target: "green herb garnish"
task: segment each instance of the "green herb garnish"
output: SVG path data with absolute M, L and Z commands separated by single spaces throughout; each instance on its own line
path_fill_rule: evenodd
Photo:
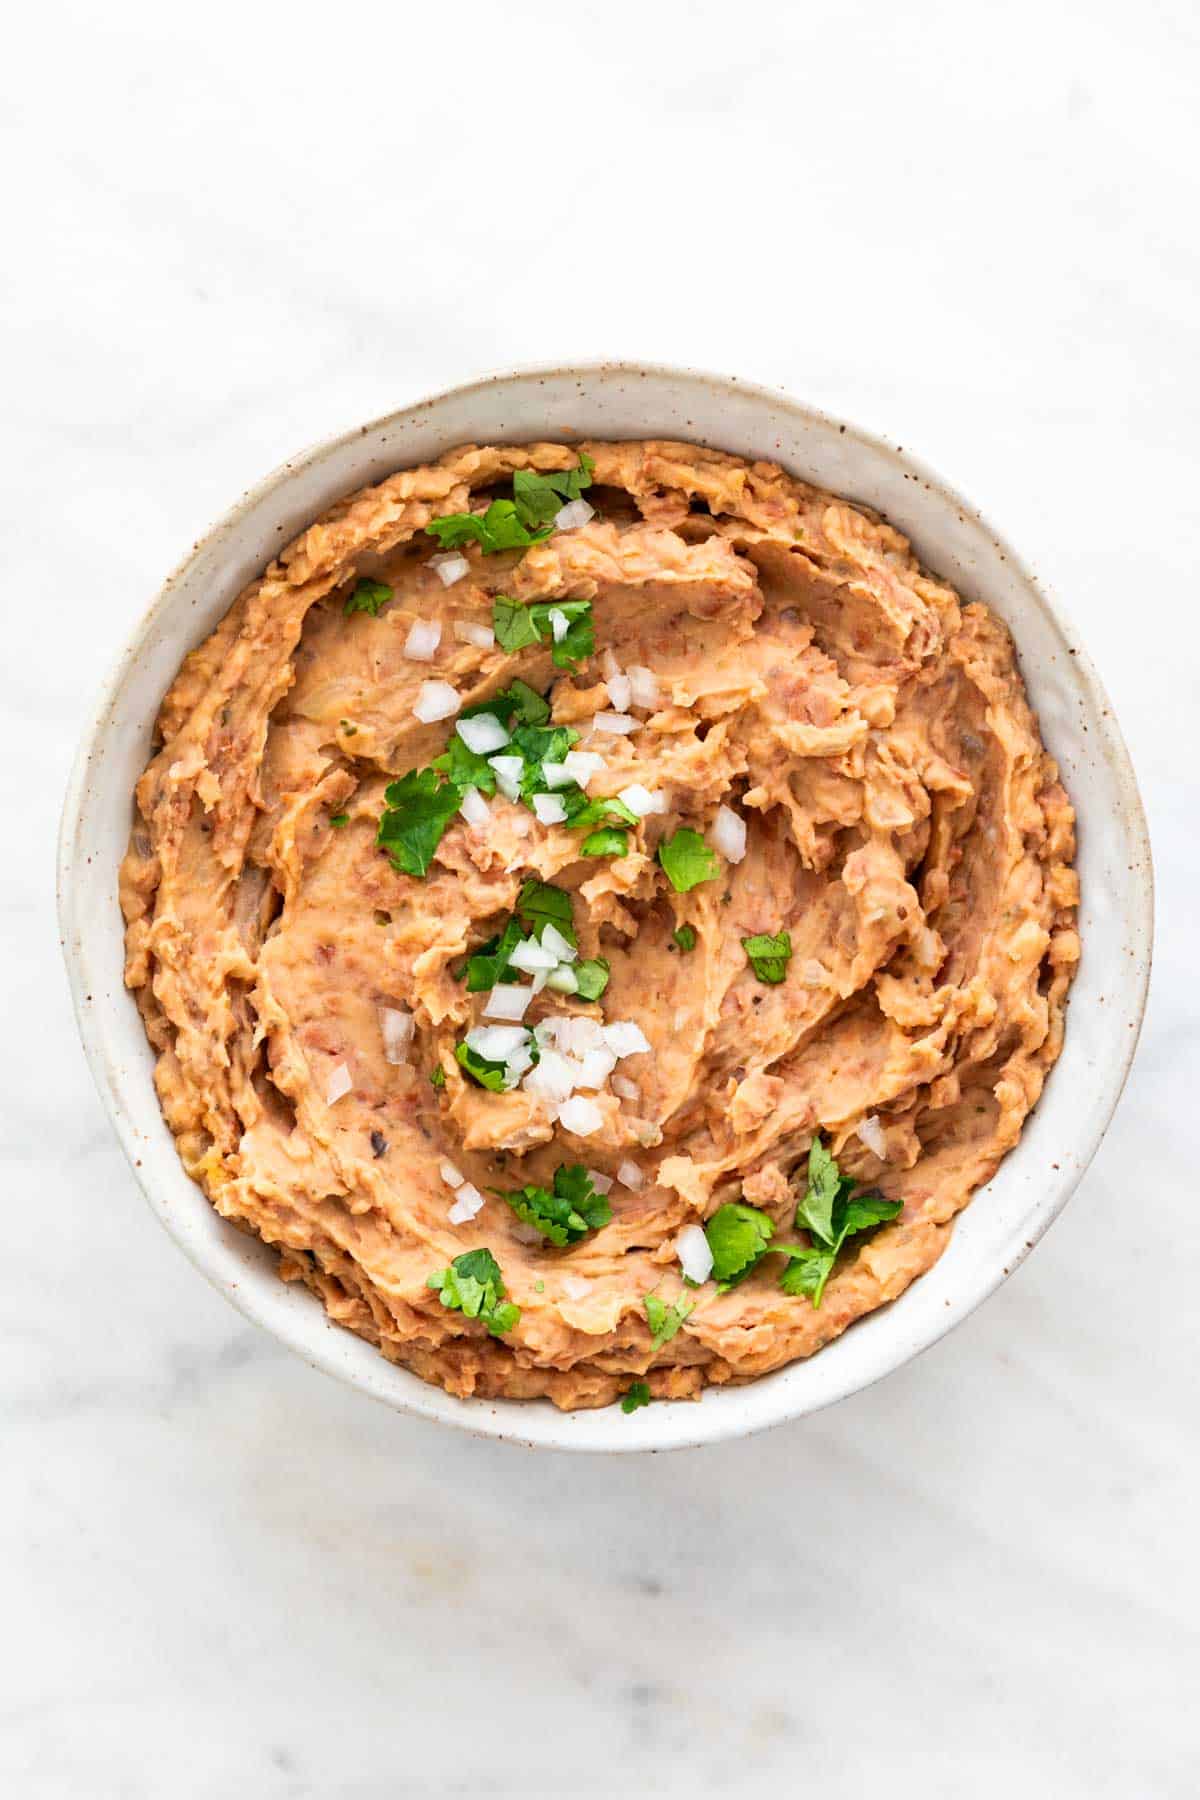
M 499 595 L 493 603 L 493 627 L 498 645 L 510 654 L 549 641 L 552 646 L 552 661 L 557 668 L 574 672 L 580 662 L 591 655 L 595 648 L 591 601 L 547 601 L 524 604 Z M 556 640 L 551 613 L 561 613 L 567 624 L 566 632 Z
M 680 1299 L 670 1306 L 653 1293 L 644 1295 L 644 1303 L 654 1345 L 656 1349 L 672 1339 L 694 1309 L 695 1303 Z
M 331 827 L 338 829 L 345 827 L 349 822 L 349 814 L 345 812 L 338 812 L 340 813 L 330 815 L 328 821 Z
M 527 927 L 539 936 L 546 923 L 553 923 L 567 941 L 574 947 L 577 943 L 574 930 L 570 895 L 562 889 L 530 878 L 523 883 L 516 904 L 516 914 Z
M 376 839 L 377 845 L 386 851 L 395 868 L 414 877 L 423 877 L 449 823 L 461 804 L 462 794 L 458 787 L 431 767 L 409 772 L 385 789 L 385 810 L 380 819 Z
M 611 1207 L 607 1197 L 596 1192 L 591 1177 L 582 1165 L 560 1165 L 554 1174 L 552 1190 L 530 1184 L 514 1191 L 495 1190 L 510 1206 L 519 1219 L 538 1230 L 548 1241 L 560 1247 L 572 1245 L 611 1220 Z
M 489 1249 L 481 1248 L 457 1256 L 449 1267 L 433 1273 L 427 1279 L 425 1286 L 439 1292 L 443 1307 L 461 1312 L 467 1317 L 479 1319 L 493 1336 L 499 1336 L 512 1330 L 520 1319 L 521 1311 L 517 1305 L 504 1299 L 506 1293 L 499 1266 Z
M 778 985 L 784 981 L 792 953 L 791 937 L 787 931 L 782 931 L 773 936 L 765 933 L 743 938 L 742 943 L 755 974 L 760 981 L 767 984 Z
M 580 844 L 580 855 L 585 856 L 602 856 L 621 857 L 628 852 L 628 833 L 622 829 L 606 828 L 591 833 Z
M 549 537 L 555 515 L 568 500 L 577 498 L 590 483 L 594 464 L 583 452 L 575 469 L 545 474 L 525 469 L 513 473 L 513 498 L 493 500 L 484 514 L 462 513 L 431 520 L 425 528 L 445 548 L 458 548 L 473 540 L 478 542 L 484 554 L 530 546 Z
M 381 607 L 393 598 L 393 588 L 388 584 L 367 578 L 361 578 L 345 601 L 344 614 L 348 616 L 360 611 L 376 617 Z
M 429 1079 L 431 1084 L 434 1088 L 439 1090 L 444 1088 L 446 1083 L 446 1077 L 445 1072 L 440 1064 L 431 1071 Z
M 497 1092 L 506 1091 L 506 1063 L 485 1058 L 463 1041 L 455 1047 L 456 1059 L 466 1074 L 480 1086 L 490 1091 Z
M 686 924 L 673 931 L 673 940 L 681 952 L 688 953 L 694 949 L 697 939 L 695 930 L 690 924 Z
M 817 1309 L 837 1257 L 848 1238 L 872 1230 L 898 1216 L 903 1206 L 874 1194 L 854 1195 L 855 1178 L 841 1175 L 838 1164 L 816 1136 L 810 1150 L 807 1189 L 795 1212 L 796 1227 L 807 1231 L 812 1241 L 810 1249 L 785 1248 L 789 1260 L 779 1282 L 785 1293 L 806 1295 Z
M 705 1224 L 704 1229 L 713 1257 L 712 1277 L 724 1291 L 740 1282 L 755 1268 L 766 1252 L 774 1231 L 773 1222 L 768 1214 L 744 1202 L 731 1202 L 721 1206 Z
M 660 864 L 677 892 L 685 892 L 708 880 L 713 879 L 720 873 L 721 861 L 697 831 L 684 827 L 661 843 L 657 853 Z
M 596 1001 L 602 996 L 609 982 L 611 970 L 607 959 L 596 958 L 579 961 L 569 966 L 576 982 L 575 991 L 579 998 L 588 1001 Z
M 649 1405 L 651 1397 L 648 1383 L 644 1380 L 633 1382 L 619 1402 L 623 1413 L 630 1414 L 640 1408 Z

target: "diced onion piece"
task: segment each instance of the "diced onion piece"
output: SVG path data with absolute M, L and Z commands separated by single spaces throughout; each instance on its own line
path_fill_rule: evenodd
M 606 1196 L 610 1192 L 614 1184 L 614 1179 L 597 1170 L 588 1169 L 587 1173 L 596 1192 Z
M 629 735 L 638 728 L 640 721 L 630 715 L 608 711 L 595 714 L 592 723 L 594 730 L 613 735 Z
M 576 1083 L 577 1087 L 592 1090 L 597 1090 L 604 1086 L 613 1070 L 616 1060 L 614 1053 L 606 1048 L 600 1047 L 586 1052 L 580 1060 Z
M 449 552 L 436 555 L 429 559 L 429 565 L 436 573 L 444 586 L 448 587 L 455 584 L 469 573 L 469 562 L 460 552 Z
M 606 1025 L 603 1029 L 604 1037 L 610 1049 L 620 1058 L 647 1052 L 651 1049 L 651 1044 L 639 1026 L 631 1021 L 618 1021 Z
M 570 1274 L 563 1276 L 562 1283 L 563 1291 L 570 1300 L 577 1301 L 584 1299 L 590 1293 L 591 1285 L 586 1279 Z
M 413 1015 L 406 1009 L 385 1007 L 380 1009 L 380 1020 L 384 1047 L 385 1059 L 389 1064 L 398 1065 L 405 1062 L 414 1031 Z
M 746 854 L 747 828 L 745 820 L 723 804 L 718 810 L 710 835 L 712 844 L 727 862 L 739 864 Z
M 543 947 L 554 954 L 559 963 L 571 963 L 577 960 L 578 952 L 568 941 L 552 922 L 546 924 L 542 931 L 540 940 Z
M 439 1172 L 442 1179 L 451 1189 L 457 1189 L 463 1185 L 465 1178 L 455 1165 L 447 1161 L 442 1161 L 439 1167 Z
M 548 978 L 548 972 L 545 970 L 536 970 L 533 975 L 531 985 L 531 990 L 534 995 L 540 993 L 547 984 Z
M 524 1078 L 523 1087 L 526 1092 L 551 1104 L 564 1102 L 573 1094 L 575 1083 L 575 1069 L 571 1061 L 554 1049 L 543 1049 L 539 1061 Z
M 545 825 L 561 824 L 566 818 L 566 807 L 562 799 L 555 794 L 535 794 L 532 802 L 534 811 L 539 821 Z
M 496 774 L 497 784 L 504 797 L 515 802 L 520 798 L 520 787 L 524 766 L 524 758 L 518 755 L 499 755 L 488 758 L 489 765 Z
M 484 650 L 489 650 L 495 647 L 495 631 L 489 626 L 469 620 L 457 620 L 453 626 L 454 637 L 459 641 Z
M 576 529 L 588 523 L 595 514 L 595 509 L 584 499 L 578 498 L 566 503 L 555 516 L 555 526 L 557 530 L 563 531 Z
M 697 1224 L 689 1224 L 681 1230 L 674 1244 L 684 1275 L 691 1281 L 702 1283 L 710 1277 L 713 1265 L 713 1255 L 704 1230 Z
M 633 783 L 619 791 L 618 797 L 634 814 L 640 818 L 652 813 L 661 813 L 666 811 L 666 803 L 665 796 L 658 792 L 649 790 L 641 783 Z
M 579 1137 L 589 1136 L 601 1129 L 604 1123 L 604 1116 L 597 1103 L 582 1096 L 574 1095 L 558 1107 L 558 1123 L 567 1131 Z
M 456 689 L 447 682 L 434 680 L 422 683 L 412 710 L 415 717 L 423 723 L 432 723 L 451 716 L 459 711 L 461 699 Z
M 543 773 L 550 781 L 550 771 L 555 769 L 556 773 L 549 785 L 558 786 L 574 782 L 585 789 L 588 785 L 605 766 L 603 757 L 595 752 L 573 751 L 568 752 L 560 765 L 543 764 Z M 563 773 L 560 781 L 557 772 L 560 768 Z
M 863 1118 L 856 1128 L 858 1136 L 871 1153 L 882 1160 L 886 1159 L 887 1147 L 885 1132 L 877 1115 L 870 1115 Z
M 413 622 L 406 639 L 403 651 L 404 656 L 410 660 L 427 663 L 432 661 L 440 642 L 442 629 L 440 621 L 418 619 Z
M 490 805 L 478 789 L 472 786 L 465 789 L 459 810 L 470 826 L 481 826 L 487 824 L 491 817 Z
M 556 992 L 567 995 L 572 995 L 578 993 L 578 980 L 570 964 L 562 963 L 546 976 L 546 985 Z
M 552 631 L 553 641 L 558 644 L 565 638 L 570 628 L 570 622 L 564 612 L 559 608 L 551 608 L 548 615 Z
M 519 813 L 509 821 L 509 826 L 514 835 L 520 839 L 527 838 L 532 828 L 532 821 L 525 813 Z
M 645 1178 L 644 1173 L 636 1163 L 631 1160 L 624 1160 L 617 1169 L 617 1180 L 624 1186 L 634 1192 L 644 1187 Z
M 580 1016 L 561 1016 L 549 1022 L 552 1026 L 552 1036 L 561 1050 L 573 1056 L 583 1056 L 589 1051 L 599 1047 L 605 1043 L 603 1029 L 597 1020 L 580 1014 Z
M 606 647 L 601 656 L 601 669 L 606 681 L 622 672 L 621 667 L 611 647 Z
M 341 1062 L 333 1069 L 329 1076 L 326 1091 L 326 1104 L 331 1106 L 352 1090 L 353 1082 L 347 1063 Z
M 511 966 L 525 973 L 546 972 L 555 968 L 559 961 L 554 952 L 543 945 L 533 938 L 527 938 L 516 945 L 510 956 Z
M 658 706 L 661 696 L 661 691 L 658 679 L 650 669 L 641 665 L 631 665 L 627 672 L 632 692 L 632 704 L 649 710 Z
M 509 734 L 499 720 L 489 714 L 481 714 L 459 720 L 455 728 L 457 734 L 472 753 L 483 756 L 503 749 L 510 741 Z
M 474 1185 L 465 1181 L 457 1192 L 455 1200 L 447 1215 L 451 1223 L 457 1225 L 474 1217 L 484 1206 L 484 1197 Z
M 522 1019 L 532 997 L 532 989 L 522 985 L 498 983 L 491 990 L 483 1010 L 483 1017 L 514 1022 Z
M 606 684 L 609 699 L 617 712 L 623 714 L 627 712 L 632 700 L 632 683 L 626 674 L 618 674 L 609 678 Z
M 641 1098 L 641 1092 L 639 1087 L 627 1077 L 618 1073 L 613 1075 L 611 1085 L 613 1092 L 620 1098 L 634 1102 L 639 1102 Z
M 528 1042 L 520 1047 L 505 1060 L 505 1081 L 508 1088 L 514 1087 L 520 1079 L 533 1065 L 533 1057 Z M 530 992 L 537 991 L 535 986 Z
M 474 1026 L 466 1035 L 464 1042 L 484 1060 L 505 1062 L 528 1043 L 529 1033 L 523 1026 L 513 1025 Z

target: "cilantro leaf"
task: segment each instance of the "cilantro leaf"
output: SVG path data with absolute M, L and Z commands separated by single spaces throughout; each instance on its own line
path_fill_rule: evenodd
M 604 856 L 621 857 L 628 853 L 628 834 L 624 829 L 603 828 L 588 835 L 580 845 L 580 854 L 584 856 Z
M 579 738 L 579 732 L 569 726 L 519 725 L 512 731 L 510 744 L 505 753 L 518 753 L 526 760 L 521 785 L 523 798 L 531 798 L 534 793 L 547 791 L 543 765 L 560 763 Z
M 651 1398 L 648 1383 L 643 1380 L 632 1383 L 620 1401 L 621 1411 L 626 1414 L 630 1414 L 640 1408 L 649 1405 Z
M 429 1079 L 431 1084 L 434 1088 L 439 1090 L 444 1088 L 446 1083 L 446 1077 L 445 1072 L 440 1064 L 431 1071 Z
M 832 1215 L 835 1204 L 841 1195 L 842 1179 L 837 1162 L 824 1146 L 819 1134 L 814 1135 L 810 1149 L 806 1192 L 798 1203 L 795 1219 L 796 1228 L 808 1230 L 815 1241 L 830 1242 L 833 1237 Z M 851 1179 L 847 1186 L 851 1192 L 855 1184 Z
M 755 974 L 760 981 L 767 984 L 778 985 L 784 981 L 792 953 L 790 934 L 785 930 L 774 936 L 763 933 L 743 938 L 742 943 Z
M 376 617 L 381 607 L 392 599 L 394 590 L 390 585 L 367 578 L 362 578 L 357 583 L 346 600 L 343 613 L 348 616 L 360 611 Z
M 804 1296 L 811 1300 L 815 1309 L 819 1307 L 824 1289 L 835 1260 L 834 1251 L 815 1247 L 807 1250 L 792 1248 L 787 1250 L 788 1260 L 778 1283 L 782 1291 L 791 1296 Z
M 486 1059 L 464 1042 L 458 1044 L 455 1049 L 455 1057 L 468 1076 L 483 1088 L 495 1092 L 506 1091 L 505 1066 L 503 1062 Z
M 713 1257 L 712 1277 L 725 1289 L 734 1285 L 748 1275 L 765 1254 L 774 1229 L 771 1217 L 761 1210 L 743 1202 L 730 1202 L 722 1205 L 705 1224 L 704 1229 Z
M 589 799 L 581 788 L 561 790 L 567 816 L 567 823 L 574 829 L 584 829 L 615 821 L 624 825 L 637 826 L 638 816 L 618 795 L 606 796 Z
M 494 554 L 505 550 L 529 547 L 551 535 L 549 527 L 532 532 L 522 520 L 516 505 L 512 499 L 497 499 L 492 501 L 484 514 L 464 513 L 443 516 L 429 521 L 424 530 L 437 538 L 443 549 L 461 548 L 472 540 L 478 542 L 484 554 Z
M 789 1259 L 779 1284 L 789 1294 L 805 1294 L 817 1309 L 838 1256 L 848 1238 L 869 1231 L 897 1217 L 903 1206 L 873 1193 L 854 1196 L 855 1178 L 842 1175 L 833 1156 L 826 1150 L 819 1136 L 815 1136 L 810 1151 L 807 1188 L 796 1210 L 795 1224 L 809 1233 L 813 1245 L 807 1250 L 780 1244 L 769 1248 L 783 1250 Z
M 345 812 L 340 812 L 335 814 L 330 814 L 328 822 L 332 828 L 339 829 L 345 827 L 349 822 L 349 814 Z
M 379 821 L 376 842 L 388 855 L 396 869 L 417 878 L 424 876 L 449 822 L 458 810 L 462 795 L 453 782 L 444 781 L 439 771 L 427 768 L 409 772 L 385 789 L 385 809 Z
M 669 1306 L 654 1293 L 648 1293 L 643 1297 L 648 1322 L 651 1330 L 654 1347 L 658 1348 L 671 1340 L 694 1309 L 695 1302 L 687 1302 L 681 1298 Z
M 560 888 L 529 878 L 523 884 L 516 903 L 516 913 L 525 925 L 539 937 L 546 924 L 553 923 L 567 941 L 574 947 L 578 943 L 573 927 L 572 906 L 569 894 Z
M 458 718 L 463 719 L 489 714 L 499 720 L 507 729 L 511 729 L 514 720 L 524 725 L 542 725 L 550 718 L 550 706 L 543 696 L 521 679 L 515 678 L 507 688 L 461 711 Z
M 491 795 L 496 791 L 496 775 L 485 757 L 469 749 L 456 730 L 449 739 L 446 751 L 434 758 L 431 767 L 445 774 L 459 791 L 460 798 L 467 788 L 473 786 L 482 794 Z
M 514 1191 L 495 1190 L 508 1204 L 519 1219 L 538 1230 L 551 1243 L 563 1247 L 576 1243 L 591 1231 L 597 1230 L 611 1219 L 611 1207 L 607 1197 L 596 1192 L 591 1177 L 582 1165 L 560 1165 L 553 1178 L 553 1190 L 530 1184 Z
M 595 462 L 582 452 L 578 464 L 573 470 L 547 472 L 525 469 L 514 472 L 513 481 L 514 502 L 521 518 L 529 527 L 552 523 L 564 503 L 578 498 L 590 484 Z
M 698 832 L 687 827 L 679 829 L 672 837 L 663 840 L 658 849 L 658 859 L 676 892 L 686 892 L 703 882 L 715 878 L 720 872 L 720 860 Z
M 594 958 L 576 962 L 571 968 L 577 983 L 576 992 L 579 998 L 589 1001 L 598 1000 L 607 987 L 610 977 L 610 966 L 606 958 Z
M 493 1336 L 498 1336 L 511 1330 L 521 1318 L 520 1307 L 505 1301 L 505 1290 L 499 1266 L 489 1249 L 481 1248 L 457 1256 L 449 1266 L 427 1277 L 426 1286 L 438 1292 L 444 1308 L 461 1311 L 466 1317 L 479 1319 Z
M 688 953 L 694 949 L 697 939 L 695 930 L 690 924 L 686 924 L 673 931 L 673 940 L 681 952 Z
M 541 601 L 525 604 L 498 595 L 493 604 L 493 630 L 500 647 L 511 654 L 531 646 L 547 642 L 552 644 L 552 661 L 556 667 L 574 671 L 579 662 L 592 654 L 595 646 L 591 602 L 586 600 Z M 568 627 L 560 638 L 556 638 L 551 613 L 561 613 Z
M 501 595 L 493 601 L 493 628 L 496 640 L 501 649 L 511 654 L 541 642 L 531 607 Z
M 525 935 L 517 919 L 510 918 L 501 934 L 494 936 L 472 953 L 467 963 L 467 992 L 482 992 L 490 989 L 503 980 L 509 969 L 513 950 L 524 940 Z

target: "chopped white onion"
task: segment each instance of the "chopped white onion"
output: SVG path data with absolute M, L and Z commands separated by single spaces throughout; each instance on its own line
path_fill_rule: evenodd
M 596 1020 L 585 1015 L 575 1016 L 561 1016 L 547 1023 L 551 1024 L 551 1037 L 563 1051 L 572 1056 L 580 1057 L 605 1043 L 603 1027 Z
M 524 813 L 519 813 L 509 821 L 509 826 L 514 835 L 520 839 L 527 838 L 532 828 L 532 820 Z
M 578 980 L 570 964 L 563 963 L 558 965 L 546 976 L 546 984 L 556 992 L 566 995 L 572 995 L 578 993 Z
M 587 1280 L 571 1274 L 563 1276 L 562 1283 L 563 1291 L 570 1300 L 577 1301 L 582 1300 L 590 1293 L 591 1285 Z
M 659 680 L 649 668 L 641 665 L 631 665 L 627 672 L 632 694 L 632 704 L 649 710 L 658 706 L 661 696 Z
M 389 1064 L 398 1065 L 405 1061 L 414 1030 L 414 1018 L 407 1009 L 385 1007 L 380 1009 L 381 1034 L 383 1038 L 385 1058 Z
M 697 1224 L 689 1224 L 681 1230 L 675 1242 L 675 1247 L 684 1275 L 691 1281 L 702 1284 L 710 1276 L 713 1265 L 713 1255 L 704 1230 Z
M 588 523 L 595 514 L 595 509 L 584 499 L 578 498 L 566 503 L 555 516 L 555 526 L 557 530 L 564 531 L 578 528 Z
M 466 1035 L 465 1041 L 468 1047 L 487 1061 L 506 1061 L 528 1043 L 529 1033 L 524 1027 L 516 1025 L 475 1026 Z
M 502 749 L 510 742 L 509 734 L 499 720 L 490 714 L 481 714 L 457 721 L 455 731 L 470 751 L 478 755 L 485 756 Z
M 547 970 L 538 970 L 533 973 L 531 984 L 531 991 L 535 995 L 541 992 L 547 984 L 548 974 Z
M 566 807 L 562 799 L 555 794 L 535 794 L 532 802 L 534 811 L 540 822 L 546 825 L 561 823 L 566 820 Z
M 590 1136 L 604 1125 L 604 1116 L 597 1103 L 582 1096 L 575 1095 L 563 1102 L 558 1109 L 558 1122 L 567 1132 L 580 1137 Z
M 580 1060 L 576 1083 L 576 1087 L 595 1091 L 603 1087 L 613 1070 L 617 1059 L 613 1052 L 605 1048 L 596 1048 L 586 1052 Z
M 710 834 L 712 844 L 727 862 L 737 864 L 742 860 L 746 853 L 747 828 L 745 820 L 723 804 L 718 810 Z
M 442 1161 L 439 1167 L 439 1172 L 442 1179 L 452 1190 L 461 1187 L 466 1178 L 450 1161 Z
M 629 715 L 613 712 L 599 712 L 593 718 L 592 723 L 594 730 L 613 735 L 628 735 L 638 728 L 640 721 Z
M 459 811 L 471 826 L 483 826 L 491 820 L 491 810 L 487 801 L 474 786 L 465 789 Z
M 885 1132 L 877 1115 L 869 1115 L 860 1121 L 856 1129 L 859 1138 L 872 1154 L 882 1160 L 886 1159 L 887 1147 Z
M 403 654 L 410 660 L 427 663 L 432 661 L 440 642 L 442 629 L 440 621 L 432 620 L 416 620 L 411 626 L 404 645 Z
M 826 970 L 818 959 L 807 959 L 802 968 L 802 980 L 805 985 L 812 987 L 819 987 L 824 985 L 826 980 Z
M 465 1181 L 458 1190 L 455 1200 L 448 1212 L 448 1217 L 451 1223 L 456 1225 L 472 1218 L 481 1210 L 484 1204 L 484 1197 L 474 1185 Z
M 557 967 L 558 959 L 554 952 L 531 937 L 523 940 L 515 946 L 510 957 L 511 966 L 525 973 L 546 972 Z
M 483 1010 L 483 1017 L 514 1022 L 522 1019 L 532 997 L 532 989 L 522 985 L 498 983 L 491 990 Z
M 455 584 L 469 573 L 469 562 L 460 552 L 449 552 L 436 555 L 429 559 L 429 565 L 436 573 L 444 586 L 448 587 Z
M 586 789 L 589 783 L 604 767 L 604 759 L 598 753 L 572 750 L 567 753 L 560 765 L 543 765 L 543 773 L 548 776 L 549 768 L 561 769 L 564 774 L 561 782 L 556 777 L 551 786 L 564 785 L 569 782 L 574 782 Z
M 601 656 L 601 669 L 606 681 L 622 672 L 621 667 L 611 647 L 606 647 Z
M 615 710 L 621 714 L 627 713 L 632 700 L 632 684 L 628 676 L 623 673 L 610 677 L 606 684 L 608 696 Z
M 533 1065 L 532 1053 L 527 1043 L 521 1046 L 505 1060 L 505 1085 L 510 1088 L 514 1087 L 520 1079 Z
M 606 1025 L 603 1029 L 604 1038 L 611 1050 L 620 1058 L 647 1052 L 651 1049 L 651 1044 L 639 1026 L 631 1021 L 618 1021 Z
M 432 723 L 453 715 L 460 709 L 461 701 L 458 691 L 448 683 L 437 680 L 422 682 L 412 709 L 414 716 L 423 723 Z
M 652 813 L 662 813 L 666 811 L 666 803 L 665 796 L 658 792 L 649 790 L 641 783 L 633 783 L 619 791 L 618 797 L 636 816 L 640 818 Z
M 329 1074 L 326 1092 L 326 1104 L 331 1106 L 353 1089 L 353 1082 L 347 1063 L 341 1062 Z
M 551 1104 L 563 1103 L 573 1094 L 575 1083 L 575 1068 L 572 1062 L 555 1050 L 547 1049 L 542 1051 L 540 1059 L 526 1076 L 523 1085 L 525 1091 Z
M 587 1173 L 596 1192 L 606 1196 L 610 1192 L 614 1184 L 613 1179 L 597 1170 L 588 1169 Z
M 637 1084 L 633 1082 L 627 1077 L 618 1073 L 613 1075 L 611 1085 L 613 1092 L 620 1098 L 635 1102 L 639 1102 L 641 1098 L 641 1091 Z
M 552 631 L 553 641 L 560 644 L 565 638 L 570 628 L 570 622 L 564 612 L 559 608 L 551 608 L 548 615 Z
M 491 650 L 495 644 L 495 634 L 492 628 L 483 624 L 467 620 L 459 620 L 453 624 L 454 637 L 459 641 L 484 650 Z
M 557 962 L 574 962 L 578 956 L 578 951 L 568 941 L 552 922 L 546 924 L 542 931 L 540 940 L 543 947 L 554 954 Z
M 634 1192 L 644 1187 L 645 1178 L 644 1173 L 636 1163 L 631 1160 L 624 1160 L 617 1169 L 617 1180 L 624 1186 Z
M 495 773 L 500 791 L 509 801 L 517 801 L 520 796 L 520 787 L 524 766 L 524 758 L 518 755 L 499 755 L 488 758 L 489 765 Z

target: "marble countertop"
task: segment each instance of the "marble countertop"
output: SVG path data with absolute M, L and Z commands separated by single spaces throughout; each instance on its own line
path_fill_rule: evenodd
M 1200 428 L 1198 18 L 1182 4 L 1017 0 L 1003 15 L 949 4 L 758 8 L 733 35 L 726 6 L 609 6 L 598 19 L 538 3 L 409 16 L 399 7 L 125 6 L 101 11 L 54 0 L 22 16 L 0 128 L 12 218 L 4 289 L 7 704 L 2 713 L 6 853 L 5 1254 L 0 1282 L 5 1676 L 0 1704 L 0 1790 L 18 1800 L 673 1794 L 826 1793 L 1118 1800 L 1193 1796 L 1197 1787 L 1199 1230 L 1190 1135 L 1200 1062 L 1193 926 L 1200 890 L 1194 726 L 1200 663 L 1196 441 Z M 1150 814 L 1159 883 L 1158 963 L 1141 1051 L 1114 1126 L 1077 1196 L 1038 1251 L 958 1333 L 870 1392 L 766 1438 L 668 1457 L 591 1459 L 523 1452 L 393 1416 L 290 1359 L 213 1294 L 152 1221 L 103 1117 L 74 1035 L 52 913 L 53 838 L 77 727 L 106 666 L 168 567 L 241 489 L 304 442 L 491 366 L 606 354 L 694 363 L 777 384 L 911 446 L 984 505 L 1078 617 L 1123 722 Z

